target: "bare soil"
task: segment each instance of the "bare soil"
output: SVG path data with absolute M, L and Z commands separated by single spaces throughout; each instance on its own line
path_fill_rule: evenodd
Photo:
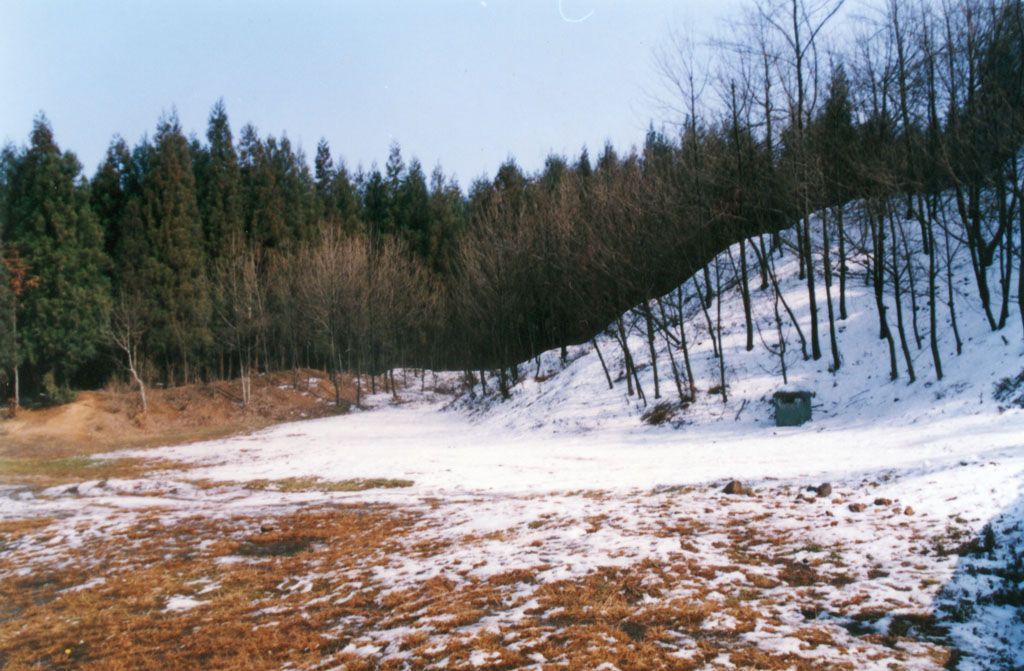
M 148 411 L 143 413 L 139 393 L 128 388 L 109 388 L 105 390 L 80 392 L 72 403 L 54 407 L 18 410 L 15 416 L 0 420 L 0 460 L 60 459 L 121 449 L 186 443 L 251 432 L 275 423 L 345 413 L 355 400 L 355 381 L 345 376 L 341 388 L 341 404 L 335 405 L 334 389 L 327 374 L 314 370 L 302 369 L 261 375 L 252 379 L 252 401 L 246 406 L 242 405 L 240 381 L 224 381 L 162 389 L 147 389 Z

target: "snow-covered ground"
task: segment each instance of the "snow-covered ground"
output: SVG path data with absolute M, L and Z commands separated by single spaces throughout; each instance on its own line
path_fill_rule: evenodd
M 271 428 L 251 436 L 113 455 L 184 461 L 190 470 L 156 473 L 143 480 L 93 482 L 36 493 L 9 490 L 0 501 L 0 519 L 50 515 L 61 519 L 46 531 L 56 539 L 42 546 L 25 540 L 3 551 L 18 559 L 22 574 L 61 561 L 61 551 L 133 524 L 133 510 L 162 510 L 168 524 L 194 516 L 271 518 L 338 504 L 383 503 L 422 516 L 404 546 L 442 541 L 448 549 L 441 555 L 395 554 L 372 578 L 383 595 L 444 578 L 462 586 L 520 570 L 531 572 L 530 587 L 514 586 L 505 603 L 459 630 L 471 643 L 487 632 L 518 632 L 531 618 L 557 623 L 559 608 L 545 608 L 541 590 L 612 569 L 634 572 L 653 585 L 644 589 L 637 613 L 681 603 L 710 604 L 702 630 L 733 636 L 732 653 L 700 658 L 694 633 L 672 628 L 660 642 L 691 668 L 742 668 L 738 649 L 756 648 L 783 659 L 865 668 L 939 668 L 958 661 L 960 669 L 1024 668 L 1024 623 L 1020 603 L 1024 541 L 1024 410 L 993 399 L 994 383 L 1024 370 L 1024 344 L 1018 319 L 994 334 L 979 309 L 967 268 L 956 281 L 958 321 L 965 348 L 958 357 L 949 327 L 940 329 L 943 380 L 936 379 L 927 338 L 927 300 L 919 301 L 920 348 L 910 342 L 918 381 L 909 385 L 902 358 L 898 380 L 889 380 L 888 347 L 879 337 L 872 290 L 854 273 L 847 287 L 848 319 L 839 323 L 840 370 L 830 373 L 824 285 L 818 278 L 823 358 L 802 361 L 795 332 L 786 326 L 788 388 L 813 392 L 813 421 L 800 427 L 775 427 L 769 399 L 783 385 L 778 357 L 763 346 L 777 343 L 770 291 L 753 290 L 755 319 L 761 327 L 752 352 L 746 352 L 741 303 L 735 288 L 722 297 L 722 320 L 728 403 L 708 390 L 718 384 L 718 363 L 691 285 L 684 285 L 697 398 L 662 426 L 647 425 L 640 416 L 656 403 L 646 335 L 636 330 L 629 340 L 649 406 L 626 394 L 622 351 L 608 334 L 596 339 L 616 384 L 610 390 L 593 345 L 572 346 L 564 363 L 555 350 L 521 366 L 523 379 L 506 402 L 497 399 L 495 379 L 454 400 L 403 390 L 398 405 L 379 395 L 372 410 Z M 310 477 L 333 482 L 365 477 L 408 479 L 411 487 L 348 492 L 245 489 L 244 482 Z M 419 659 L 396 641 L 431 624 L 363 629 L 339 654 L 372 658 Z M 787 300 L 809 334 L 806 282 L 797 279 L 794 257 L 776 259 Z M 483 646 L 462 657 L 448 655 L 449 668 L 514 668 Z M 657 351 L 662 401 L 678 401 L 665 342 L 658 338 Z M 504 654 L 523 653 L 521 667 L 541 669 L 560 660 L 507 640 Z M 733 601 L 756 587 L 761 607 L 753 623 Z M 168 611 L 191 612 L 203 603 L 196 594 L 169 596 Z M 717 566 L 667 579 L 665 566 Z M 444 650 L 449 632 L 429 637 L 423 648 Z M 747 489 L 742 495 L 722 494 L 722 487 L 735 478 Z M 808 625 L 825 630 L 829 644 L 814 643 Z M 830 494 L 806 489 L 830 482 Z M 345 624 L 331 634 L 344 638 Z

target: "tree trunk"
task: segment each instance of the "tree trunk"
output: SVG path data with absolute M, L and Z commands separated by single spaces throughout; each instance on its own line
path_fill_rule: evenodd
M 610 390 L 614 388 L 613 382 L 607 367 L 605 361 L 596 341 L 596 338 L 592 338 L 592 343 L 597 354 L 603 370 Z
M 872 238 L 873 255 L 872 264 L 872 270 L 876 308 L 879 318 L 879 338 L 887 340 L 890 356 L 890 380 L 898 379 L 898 371 L 895 344 L 891 331 L 888 326 L 884 301 L 884 224 L 882 220 L 882 214 L 877 211 L 877 204 L 870 204 L 868 208 L 869 227 Z
M 669 323 L 661 300 L 659 298 L 658 304 L 663 326 L 662 333 L 666 346 L 670 361 L 673 378 L 680 401 L 685 403 L 686 399 L 683 389 L 679 371 L 672 350 L 672 343 L 669 337 Z
M 810 229 L 810 218 L 806 214 L 803 219 L 804 223 L 804 250 L 803 254 L 805 259 L 809 306 L 811 325 L 811 345 L 812 357 L 815 361 L 821 358 L 821 352 L 819 335 L 818 314 L 816 295 L 816 285 L 814 275 Z
M 929 263 L 928 274 L 929 329 L 929 342 L 937 379 L 941 380 L 943 376 L 941 357 L 938 345 L 937 334 L 937 312 L 936 287 L 937 272 L 936 263 L 936 245 L 934 233 L 934 224 L 936 213 L 931 198 L 918 198 L 918 211 L 924 210 L 927 227 L 927 234 L 931 242 L 928 252 L 928 259 Z
M 713 353 L 716 358 L 720 356 L 720 349 L 717 341 L 709 308 L 711 299 L 705 300 L 705 296 L 695 275 L 693 279 L 701 308 L 707 322 L 708 334 L 712 341 Z M 703 267 L 706 275 L 705 280 L 708 284 L 707 296 L 711 296 L 710 285 L 710 277 L 708 273 L 709 263 Z
M 752 351 L 754 347 L 753 336 L 753 328 L 751 302 L 749 287 L 747 262 L 746 253 L 746 239 L 740 239 L 740 264 L 741 276 L 740 280 L 741 296 L 744 312 L 746 332 L 746 351 Z
M 657 365 L 657 359 L 655 343 L 655 338 L 653 321 L 650 309 L 649 302 L 645 301 L 642 309 L 645 318 L 647 334 L 654 384 L 654 396 L 655 400 L 660 399 L 660 388 Z
M 715 265 L 716 295 L 716 311 L 717 339 L 719 343 L 719 366 L 721 393 L 723 403 L 727 403 L 728 399 L 725 376 L 724 355 L 724 349 L 721 345 L 722 341 L 722 328 L 721 309 L 722 305 L 721 282 L 721 271 L 716 258 Z
M 847 320 L 846 295 L 847 259 L 846 254 L 844 220 L 844 209 L 841 204 L 837 209 L 837 226 L 839 265 L 839 306 L 840 320 Z
M 823 268 L 827 307 L 827 313 L 829 324 L 830 346 L 833 360 L 832 369 L 833 375 L 837 372 L 842 364 L 838 346 L 834 311 L 832 297 L 832 276 L 830 254 L 830 244 L 828 234 L 828 222 L 824 221 L 822 226 L 823 234 Z
M 889 209 L 888 217 L 892 242 L 891 246 L 893 263 L 892 272 L 892 280 L 894 292 L 894 298 L 897 316 L 897 327 L 900 338 L 900 342 L 908 372 L 909 383 L 916 381 L 910 349 L 908 343 L 903 317 L 902 300 L 899 275 L 900 275 L 899 256 L 897 249 L 894 215 Z
M 677 289 L 678 308 L 680 332 L 680 338 L 684 359 L 684 365 L 689 386 L 690 398 L 690 402 L 695 401 L 696 395 L 695 381 L 693 376 L 688 349 L 685 325 L 685 316 L 683 310 L 683 296 L 681 284 Z

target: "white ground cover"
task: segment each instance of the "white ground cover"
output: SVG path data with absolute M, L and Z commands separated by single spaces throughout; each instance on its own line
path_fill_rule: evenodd
M 927 341 L 927 300 L 919 308 L 922 347 L 911 343 L 918 380 L 910 385 L 900 358 L 900 379 L 889 381 L 887 345 L 879 338 L 872 294 L 860 275 L 851 275 L 848 289 L 849 318 L 838 327 L 843 366 L 830 373 L 824 286 L 818 278 L 823 358 L 803 362 L 793 328 L 787 327 L 789 385 L 814 393 L 814 421 L 799 427 L 775 427 L 768 398 L 783 385 L 777 358 L 761 344 L 777 340 L 770 301 L 755 289 L 755 318 L 762 329 L 753 352 L 745 352 L 741 304 L 735 289 L 724 297 L 722 308 L 728 404 L 708 390 L 719 381 L 703 316 L 691 298 L 688 332 L 699 398 L 663 426 L 648 426 L 639 419 L 645 407 L 626 395 L 621 352 L 613 339 L 601 335 L 597 340 L 617 385 L 610 391 L 591 344 L 570 348 L 567 363 L 553 351 L 521 366 L 524 380 L 504 403 L 496 399 L 496 380 L 455 401 L 403 390 L 399 404 L 382 395 L 372 398 L 373 410 L 279 426 L 252 435 L 204 443 L 109 455 L 175 460 L 194 465 L 189 471 L 157 473 L 145 480 L 96 482 L 42 492 L 9 491 L 0 501 L 0 519 L 57 514 L 60 530 L 46 546 L 12 548 L 24 556 L 23 572 L 61 559 L 61 549 L 130 522 L 132 508 L 164 508 L 169 524 L 188 515 L 268 517 L 340 503 L 383 502 L 423 515 L 408 544 L 441 539 L 451 547 L 442 557 L 398 554 L 376 570 L 373 581 L 386 590 L 402 590 L 440 576 L 456 581 L 481 580 L 515 569 L 534 569 L 539 586 L 584 577 L 609 566 L 635 572 L 651 585 L 639 608 L 696 600 L 723 604 L 703 628 L 728 633 L 763 650 L 857 668 L 941 668 L 938 648 L 958 648 L 961 669 L 1024 668 L 1024 621 L 1005 595 L 1020 588 L 1020 558 L 1024 551 L 1024 411 L 993 400 L 993 383 L 1024 370 L 1024 347 L 1019 319 L 992 334 L 972 297 L 973 280 L 965 274 L 956 282 L 958 318 L 966 349 L 957 357 L 948 326 L 940 338 L 945 377 L 937 381 Z M 293 477 L 409 479 L 413 487 L 348 493 L 251 491 L 240 483 Z M 512 630 L 530 617 L 558 623 L 558 612 L 537 613 L 531 588 L 519 587 L 506 604 L 457 634 L 464 637 Z M 407 655 L 396 642 L 412 630 L 406 624 L 359 635 L 341 653 L 383 658 Z M 797 279 L 791 254 L 778 261 L 787 299 L 809 333 L 806 284 Z M 762 572 L 760 620 L 751 625 L 729 604 Z M 629 341 L 650 406 L 656 402 L 646 338 L 637 331 Z M 662 567 L 692 563 L 716 568 L 709 575 L 666 582 L 644 560 Z M 662 399 L 677 400 L 664 343 L 658 340 Z M 696 639 L 679 633 L 673 643 L 677 657 L 694 660 Z M 828 631 L 830 645 L 809 645 L 804 632 L 810 624 Z M 790 575 L 803 565 L 825 577 L 810 587 Z M 493 652 L 477 651 L 465 668 L 501 663 Z M 751 490 L 746 495 L 726 496 L 720 489 L 734 478 Z M 941 633 L 914 629 L 918 616 L 935 616 Z M 180 594 L 166 609 L 193 609 L 199 602 Z M 825 497 L 806 489 L 826 481 L 835 489 Z M 724 657 L 704 661 L 705 668 L 732 668 Z M 560 661 L 535 654 L 533 669 Z M 214 488 L 195 486 L 198 480 L 224 483 Z M 344 623 L 325 635 L 344 636 Z

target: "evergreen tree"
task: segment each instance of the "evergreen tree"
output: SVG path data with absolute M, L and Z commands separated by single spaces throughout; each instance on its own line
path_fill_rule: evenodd
M 223 100 L 219 100 L 212 109 L 209 119 L 207 133 L 208 148 L 204 153 L 203 162 L 196 171 L 198 201 L 207 253 L 212 261 L 223 256 L 229 241 L 243 234 L 241 172 Z
M 93 178 L 90 191 L 90 204 L 97 217 L 104 234 L 104 245 L 107 255 L 113 259 L 119 246 L 122 226 L 128 199 L 128 180 L 131 168 L 132 159 L 130 150 L 122 138 L 115 136 L 108 148 L 106 156 Z
M 363 189 L 363 211 L 368 234 L 373 242 L 393 235 L 394 227 L 387 185 L 378 169 L 374 168 L 365 182 Z
M 40 389 L 44 384 L 52 399 L 59 400 L 59 391 L 66 389 L 75 373 L 95 355 L 107 319 L 109 286 L 106 276 L 108 259 L 103 252 L 103 234 L 89 205 L 88 189 L 84 181 L 77 181 L 82 167 L 73 153 L 60 151 L 46 117 L 40 116 L 34 123 L 30 146 L 26 151 L 10 157 L 11 163 L 5 186 L 3 240 L 16 250 L 35 285 L 22 291 L 16 313 L 18 350 L 27 365 L 27 390 Z
M 852 199 L 854 194 L 854 163 L 857 151 L 857 131 L 853 123 L 853 111 L 848 80 L 842 65 L 838 65 L 833 69 L 828 89 L 828 94 L 822 111 L 808 129 L 809 142 L 822 171 L 824 205 L 840 205 Z
M 565 158 L 555 154 L 550 154 L 545 160 L 544 168 L 539 181 L 549 191 L 555 191 L 559 185 L 569 172 L 569 168 Z
M 258 136 L 256 129 L 250 123 L 242 129 L 239 152 L 241 166 L 244 231 L 248 239 L 260 247 L 274 248 L 286 237 L 283 204 L 271 161 L 269 142 L 265 144 Z
M 453 180 L 446 182 L 441 167 L 437 165 L 431 175 L 431 188 L 429 198 L 430 236 L 428 240 L 426 257 L 434 270 L 446 274 L 452 272 L 457 254 L 459 237 L 465 226 L 465 208 L 463 199 L 457 183 Z
M 141 218 L 149 245 L 149 253 L 142 264 L 140 283 L 148 302 L 147 311 L 153 326 L 149 342 L 150 349 L 163 365 L 166 376 L 171 380 L 177 367 L 185 381 L 192 379 L 192 366 L 211 341 L 210 330 L 211 303 L 204 243 L 188 142 L 182 133 L 175 114 L 159 123 L 153 149 L 151 170 L 144 176 L 141 206 Z
M 425 260 L 429 260 L 432 222 L 430 216 L 429 198 L 425 175 L 418 160 L 413 159 L 401 180 L 397 194 L 395 209 L 399 234 L 407 241 L 411 249 Z
M 317 220 L 335 227 L 339 222 L 339 214 L 334 195 L 334 186 L 335 172 L 329 146 L 325 138 L 321 138 L 317 146 L 317 151 L 314 163 L 314 172 Z
M 0 390 L 6 389 L 10 375 L 7 371 L 12 371 L 17 361 L 16 356 L 17 352 L 14 339 L 15 331 L 15 311 L 16 307 L 10 273 L 4 259 L 0 256 Z
M 343 161 L 339 161 L 336 167 L 332 158 L 329 146 L 325 139 L 320 139 L 314 164 L 315 196 L 315 223 L 323 222 L 333 226 L 338 226 L 347 233 L 354 233 L 358 228 L 358 198 Z
M 592 168 L 587 147 L 583 146 L 579 157 L 574 167 L 574 169 L 580 177 L 585 178 L 589 177 L 592 172 Z
M 386 184 L 389 196 L 394 202 L 405 171 L 405 166 L 401 154 L 400 145 L 396 142 L 392 142 L 389 149 L 389 156 L 385 168 L 385 172 Z
M 268 138 L 267 145 L 279 206 L 279 220 L 281 228 L 276 241 L 277 246 L 289 249 L 304 241 L 313 239 L 315 209 L 314 183 L 302 151 L 293 151 L 290 141 L 285 135 L 278 142 L 273 138 Z

